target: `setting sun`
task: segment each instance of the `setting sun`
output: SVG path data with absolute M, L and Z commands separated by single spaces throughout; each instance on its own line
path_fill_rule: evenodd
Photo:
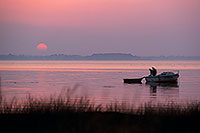
M 49 49 L 48 48 L 46 44 L 42 43 L 41 43 L 37 45 L 37 50 L 42 51 Z

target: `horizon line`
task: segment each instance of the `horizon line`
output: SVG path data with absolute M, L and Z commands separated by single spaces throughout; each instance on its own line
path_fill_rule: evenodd
M 41 55 L 43 54 L 39 55 L 23 54 L 14 54 L 10 53 L 6 54 L 0 54 L 0 56 L 39 56 L 43 57 L 48 56 L 79 56 L 84 57 L 96 55 L 104 55 L 108 54 L 106 55 L 110 54 L 117 55 L 115 54 L 124 55 L 130 55 L 134 57 L 200 57 L 200 55 L 134 55 L 131 53 L 123 53 L 115 52 L 117 53 L 110 52 L 112 53 L 95 53 L 88 55 L 72 54 L 57 53 L 53 54 Z

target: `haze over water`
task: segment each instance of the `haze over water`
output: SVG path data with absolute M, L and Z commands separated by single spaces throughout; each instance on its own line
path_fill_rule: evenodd
M 70 96 L 77 97 L 85 97 L 90 98 L 94 103 L 108 104 L 112 102 L 121 102 L 141 104 L 145 102 L 166 102 L 170 101 L 181 102 L 186 102 L 189 100 L 200 100 L 200 61 L 0 61 L 1 90 L 2 96 L 7 99 L 10 99 L 15 96 L 19 100 L 25 99 L 29 93 L 35 97 L 45 97 L 53 94 L 58 95 L 64 90 L 68 90 L 74 91 Z M 123 84 L 123 78 L 137 78 L 149 75 L 149 68 L 154 66 L 158 69 L 158 73 L 171 70 L 180 70 L 180 76 L 178 84 L 146 84 L 144 80 L 142 84 Z

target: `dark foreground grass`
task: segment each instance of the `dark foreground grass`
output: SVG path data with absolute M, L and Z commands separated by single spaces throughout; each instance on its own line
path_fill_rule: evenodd
M 33 132 L 37 133 L 41 132 L 54 133 L 77 133 L 75 132 L 82 133 L 137 133 L 144 132 L 153 133 L 160 132 L 165 133 L 178 132 L 199 132 L 200 108 L 200 102 L 195 102 L 189 103 L 183 106 L 179 104 L 174 103 L 170 103 L 165 105 L 161 104 L 145 104 L 138 108 L 134 108 L 127 104 L 121 104 L 117 103 L 108 105 L 104 107 L 100 105 L 96 105 L 91 103 L 87 98 L 74 99 L 69 97 L 66 98 L 60 97 L 55 98 L 51 97 L 48 99 L 42 99 L 34 98 L 29 96 L 27 100 L 19 104 L 15 99 L 9 103 L 2 101 L 0 105 L 0 120 L 1 124 L 0 126 L 2 131 L 27 132 Z

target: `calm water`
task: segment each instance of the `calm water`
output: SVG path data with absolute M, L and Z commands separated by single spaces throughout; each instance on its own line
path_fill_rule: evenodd
M 200 100 L 200 61 L 0 61 L 1 90 L 2 97 L 9 99 L 14 96 L 19 99 L 23 99 L 29 94 L 30 94 L 36 97 L 43 97 L 48 96 L 51 94 L 59 94 L 63 90 L 69 90 L 73 91 L 72 96 L 77 97 L 86 96 L 96 103 L 100 103 L 105 104 L 117 101 L 119 102 L 123 102 L 139 104 L 146 102 L 163 102 L 172 101 L 181 102 L 191 100 Z M 146 84 L 144 80 L 142 84 L 123 84 L 123 78 L 135 78 L 144 76 L 149 74 L 148 70 L 151 66 L 155 66 L 157 68 L 159 73 L 170 70 L 180 70 L 180 76 L 178 84 Z

